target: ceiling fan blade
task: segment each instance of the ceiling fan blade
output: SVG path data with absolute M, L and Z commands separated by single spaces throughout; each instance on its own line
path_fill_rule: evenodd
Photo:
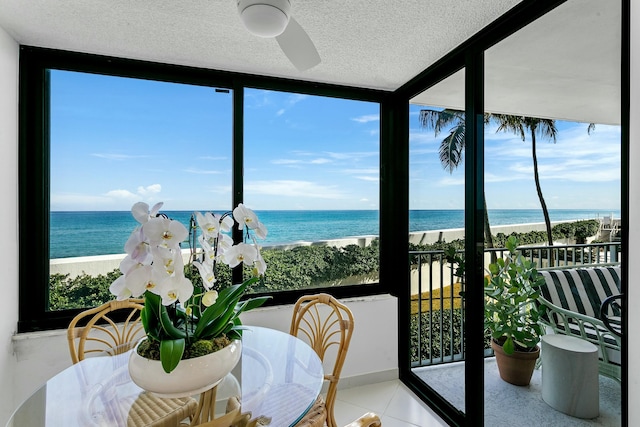
M 319 64 L 321 61 L 320 57 L 312 41 L 306 32 L 293 17 L 290 17 L 289 22 L 283 33 L 276 37 L 276 39 L 282 50 L 294 66 L 300 71 L 305 71 Z

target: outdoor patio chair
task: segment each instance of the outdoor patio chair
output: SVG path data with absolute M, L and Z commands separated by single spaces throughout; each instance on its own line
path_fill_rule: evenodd
M 621 314 L 620 305 L 611 303 L 603 304 L 608 297 L 621 295 L 621 271 L 619 266 L 596 267 L 541 271 L 546 282 L 540 287 L 541 295 L 537 302 L 547 306 L 547 312 L 541 317 L 541 321 L 550 332 L 574 336 L 593 343 L 599 350 L 599 373 L 621 382 L 621 337 L 608 328 L 601 316 L 605 316 L 610 324 L 620 324 Z

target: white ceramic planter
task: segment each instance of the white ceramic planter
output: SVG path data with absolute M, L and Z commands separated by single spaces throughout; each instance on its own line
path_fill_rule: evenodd
M 131 354 L 128 367 L 131 378 L 136 385 L 161 397 L 171 398 L 191 396 L 207 390 L 217 384 L 235 367 L 241 357 L 242 344 L 241 340 L 235 340 L 221 350 L 201 357 L 181 360 L 176 368 L 171 373 L 166 373 L 163 369 L 160 361 L 148 359 L 138 355 L 135 349 Z

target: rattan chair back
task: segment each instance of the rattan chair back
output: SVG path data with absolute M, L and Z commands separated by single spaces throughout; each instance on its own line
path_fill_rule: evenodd
M 113 300 L 94 308 L 83 311 L 74 317 L 67 328 L 67 336 L 70 354 L 73 364 L 77 363 L 89 356 L 113 356 L 124 353 L 132 349 L 140 339 L 146 335 L 140 320 L 140 312 L 143 308 L 144 299 L 131 299 L 121 301 Z M 151 394 L 141 393 L 129 409 L 122 414 L 126 418 L 127 426 L 146 426 L 163 427 L 178 426 L 183 421 L 190 423 L 197 409 L 198 402 L 191 397 L 181 398 L 161 399 Z
M 300 297 L 294 306 L 290 332 L 293 335 L 308 342 L 323 362 L 325 369 L 325 378 L 328 382 L 327 394 L 324 400 L 324 407 L 327 413 L 326 418 L 326 424 L 330 427 L 337 427 L 334 415 L 334 407 L 341 371 L 345 361 L 353 332 L 354 320 L 351 310 L 332 296 L 325 293 L 310 295 Z M 323 407 L 322 402 L 318 402 L 314 407 Z M 300 425 L 304 425 L 301 421 Z
M 67 328 L 67 337 L 71 359 L 74 364 L 92 354 L 104 353 L 112 355 L 128 352 L 144 335 L 144 330 L 140 320 L 140 311 L 143 307 L 144 299 L 128 299 L 122 301 L 112 300 L 94 308 L 83 311 L 74 317 Z

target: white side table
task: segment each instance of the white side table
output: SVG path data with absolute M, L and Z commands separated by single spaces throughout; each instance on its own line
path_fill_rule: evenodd
M 584 340 L 574 337 L 558 334 L 549 334 L 542 337 L 541 342 L 542 372 L 542 399 L 554 409 L 575 417 L 588 419 L 597 417 L 599 413 L 599 393 L 598 350 L 596 346 Z

